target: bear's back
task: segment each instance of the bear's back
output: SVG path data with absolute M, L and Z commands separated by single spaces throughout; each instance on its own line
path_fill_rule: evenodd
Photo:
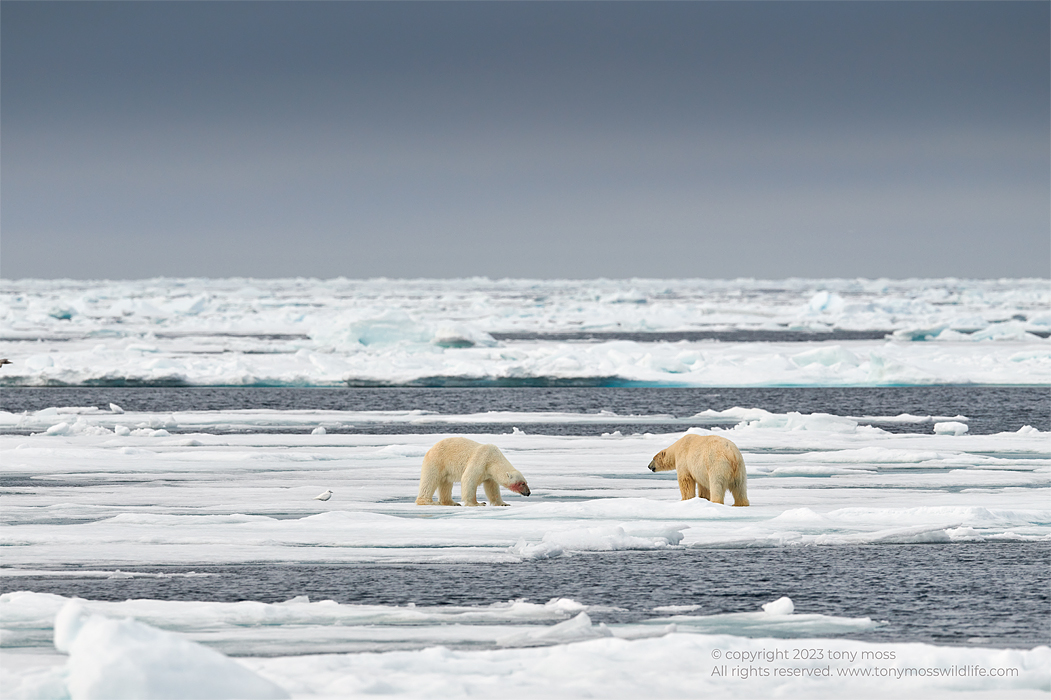
M 689 434 L 680 439 L 677 444 L 682 455 L 689 460 L 698 459 L 708 462 L 721 458 L 736 466 L 743 464 L 743 458 L 735 444 L 726 438 L 712 435 L 704 436 Z
M 477 450 L 483 446 L 478 442 L 462 437 L 450 437 L 439 441 L 428 450 L 424 461 L 437 460 L 443 462 L 451 460 L 456 461 L 466 461 Z

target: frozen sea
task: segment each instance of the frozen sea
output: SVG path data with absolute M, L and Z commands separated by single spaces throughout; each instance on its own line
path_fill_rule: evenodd
M 1051 692 L 1051 287 L 1047 280 L 635 280 L 546 281 L 154 280 L 132 282 L 0 281 L 0 386 L 0 687 L 5 698 L 228 697 L 332 698 L 377 694 L 399 697 L 1045 697 Z M 449 434 L 495 443 L 530 482 L 530 498 L 505 493 L 508 508 L 415 507 L 421 457 L 432 443 Z M 651 456 L 687 432 L 727 436 L 741 448 L 748 469 L 750 508 L 680 500 L 674 474 L 648 472 Z

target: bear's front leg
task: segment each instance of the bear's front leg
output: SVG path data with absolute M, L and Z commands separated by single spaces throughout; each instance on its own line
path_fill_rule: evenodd
M 445 481 L 440 484 L 438 488 L 439 500 L 440 505 L 447 506 L 460 506 L 452 498 L 453 482 L 449 481 Z
M 463 501 L 461 505 L 473 507 L 487 505 L 483 502 L 481 503 L 477 501 L 476 493 L 477 485 L 474 486 L 468 489 L 462 483 L 461 494 Z
M 680 471 L 678 474 L 678 482 L 681 494 L 681 500 L 688 500 L 694 498 L 696 495 L 696 482 L 692 476 L 687 471 Z
M 484 479 L 485 475 L 485 464 L 478 461 L 472 460 L 465 469 L 461 477 L 461 496 L 464 506 L 475 506 L 486 505 L 477 501 L 477 489 Z
M 499 485 L 497 482 L 491 479 L 483 480 L 483 487 L 490 504 L 497 506 L 507 506 L 510 505 L 502 500 Z

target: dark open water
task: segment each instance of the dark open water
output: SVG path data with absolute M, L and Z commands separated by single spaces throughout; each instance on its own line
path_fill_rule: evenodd
M 964 543 L 946 545 L 889 545 L 693 550 L 588 554 L 515 564 L 314 565 L 310 564 L 176 567 L 143 571 L 215 573 L 219 576 L 180 578 L 0 578 L 2 591 L 29 590 L 100 600 L 150 599 L 233 602 L 244 600 L 279 602 L 301 595 L 347 603 L 399 605 L 485 605 L 523 597 L 535 603 L 564 596 L 589 605 L 614 606 L 623 610 L 589 613 L 594 622 L 631 622 L 659 616 L 652 607 L 700 604 L 697 615 L 759 611 L 762 604 L 786 595 L 794 601 L 796 612 L 848 617 L 867 617 L 888 623 L 873 630 L 845 636 L 861 640 L 1027 648 L 1051 642 L 1051 543 Z
M 888 625 L 852 637 L 866 640 L 1022 647 L 1051 644 L 1051 543 L 997 543 L 974 544 L 795 547 L 766 549 L 684 550 L 590 554 L 508 565 L 474 564 L 418 565 L 280 565 L 219 567 L 197 566 L 191 570 L 220 574 L 202 578 L 105 579 L 65 577 L 0 578 L 1 591 L 30 590 L 101 600 L 139 599 L 278 602 L 299 595 L 348 603 L 483 605 L 521 597 L 540 603 L 559 596 L 624 610 L 593 614 L 594 621 L 631 621 L 653 616 L 653 606 L 699 604 L 698 614 L 756 611 L 761 604 L 788 594 L 799 612 L 887 620 Z M 373 388 L 308 389 L 288 388 L 4 388 L 0 394 L 0 409 L 7 411 L 37 410 L 52 406 L 107 406 L 111 401 L 129 410 L 153 411 L 270 409 L 429 410 L 447 414 L 492 411 L 614 411 L 620 415 L 666 413 L 681 416 L 736 406 L 761 408 L 774 412 L 822 412 L 851 416 L 912 414 L 968 417 L 971 435 L 1015 431 L 1024 424 L 1051 431 L 1051 391 L 1045 387 L 979 387 L 939 386 L 875 388 L 652 389 L 642 388 L 487 388 L 483 389 Z M 529 425 L 530 432 L 553 434 L 589 434 L 632 426 Z M 389 426 L 370 424 L 355 432 L 456 432 L 459 426 Z M 903 432 L 931 432 L 930 423 L 880 427 Z M 471 432 L 509 432 L 508 425 L 462 426 Z M 655 432 L 660 426 L 644 425 L 639 430 Z M 172 567 L 168 573 L 192 569 Z
M 708 409 L 719 411 L 734 407 L 759 408 L 774 412 L 827 413 L 844 416 L 894 416 L 904 413 L 920 416 L 967 416 L 970 434 L 986 434 L 1016 430 L 1027 424 L 1044 431 L 1051 430 L 1051 387 L 928 386 L 921 387 L 838 388 L 638 388 L 580 387 L 474 388 L 299 388 L 183 387 L 147 388 L 105 387 L 49 388 L 12 387 L 0 389 L 0 410 L 12 412 L 33 411 L 54 406 L 97 406 L 106 410 L 111 402 L 127 410 L 159 412 L 252 409 L 300 410 L 426 410 L 446 414 L 467 414 L 491 411 L 556 411 L 596 413 L 605 409 L 621 415 L 669 414 L 685 418 Z M 372 423 L 360 427 L 346 426 L 334 432 L 430 432 L 510 432 L 509 424 L 433 425 L 383 425 Z M 659 432 L 660 425 L 588 424 L 531 424 L 528 431 L 540 434 L 599 434 L 619 429 L 623 432 Z M 879 424 L 880 428 L 896 432 L 932 432 L 932 424 Z M 682 424 L 674 424 L 667 432 L 682 430 Z

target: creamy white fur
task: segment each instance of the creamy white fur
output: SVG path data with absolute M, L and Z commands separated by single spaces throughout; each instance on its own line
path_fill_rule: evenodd
M 452 499 L 452 486 L 454 482 L 461 482 L 461 498 L 466 506 L 485 505 L 476 499 L 477 487 L 482 484 L 490 504 L 498 506 L 509 505 L 501 499 L 499 485 L 523 495 L 529 496 L 529 488 L 523 475 L 514 468 L 494 444 L 482 444 L 460 436 L 441 440 L 428 450 L 423 460 L 417 505 L 434 505 L 433 494 L 438 491 L 440 505 L 457 505 Z
M 734 443 L 720 436 L 700 436 L 689 433 L 655 456 L 648 467 L 653 471 L 676 470 L 683 501 L 699 496 L 715 503 L 724 503 L 725 491 L 730 490 L 733 496 L 735 506 L 749 506 L 747 495 L 747 477 L 743 457 Z

